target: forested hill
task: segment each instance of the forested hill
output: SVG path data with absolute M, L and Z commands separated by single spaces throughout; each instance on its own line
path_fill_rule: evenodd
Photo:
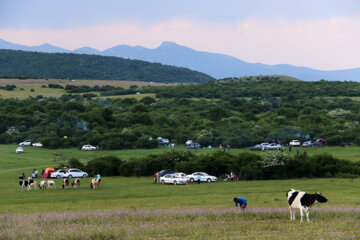
M 197 83 L 210 81 L 214 79 L 208 75 L 198 72 L 183 68 L 176 67 L 136 60 L 132 60 L 116 57 L 107 57 L 95 55 L 85 55 L 62 53 L 47 53 L 31 52 L 11 50 L 0 50 L 0 76 L 13 77 L 55 78 L 87 79 L 104 80 L 117 80 L 140 81 L 174 83 Z

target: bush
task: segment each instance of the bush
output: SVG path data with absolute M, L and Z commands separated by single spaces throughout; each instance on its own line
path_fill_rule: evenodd
M 83 163 L 81 163 L 78 159 L 72 158 L 69 160 L 69 168 L 73 168 L 84 169 L 84 167 L 85 167 Z
M 96 158 L 88 162 L 86 166 L 86 171 L 88 172 L 89 176 L 93 176 L 99 173 L 100 175 L 107 176 L 116 176 L 120 175 L 120 173 L 119 169 L 123 163 L 124 162 L 120 159 L 116 157 L 112 156 L 108 156 L 104 157 Z

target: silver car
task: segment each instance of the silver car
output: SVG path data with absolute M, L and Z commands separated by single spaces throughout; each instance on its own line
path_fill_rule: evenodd
M 52 178 L 60 178 L 64 177 L 65 172 L 66 174 L 67 169 L 60 169 L 56 170 L 57 171 L 51 173 L 50 176 Z
M 81 177 L 85 178 L 89 176 L 88 175 L 87 173 L 82 171 L 78 169 L 72 168 L 71 168 L 67 170 L 63 176 L 65 178 L 70 178 L 77 177 L 75 178 Z
M 16 149 L 16 153 L 24 153 L 24 152 L 22 147 L 17 147 Z
M 179 184 L 186 184 L 187 181 L 186 178 L 181 177 L 174 174 L 167 174 L 162 177 L 160 177 L 160 182 L 163 184 L 167 183 L 176 185 Z

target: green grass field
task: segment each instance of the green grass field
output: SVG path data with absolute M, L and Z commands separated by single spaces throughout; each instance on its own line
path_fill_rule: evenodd
M 360 239 L 360 179 L 307 179 L 252 181 L 204 183 L 178 186 L 157 184 L 152 184 L 152 177 L 131 178 L 119 177 L 102 177 L 103 185 L 101 189 L 90 189 L 90 178 L 81 179 L 81 186 L 75 189 L 69 188 L 61 189 L 61 179 L 56 179 L 57 189 L 19 191 L 17 175 L 23 171 L 28 176 L 33 168 L 42 169 L 49 166 L 56 167 L 57 163 L 53 161 L 55 152 L 78 158 L 84 163 L 98 156 L 113 155 L 126 159 L 169 150 L 168 149 L 105 151 L 84 152 L 77 149 L 66 149 L 52 150 L 40 148 L 24 147 L 25 154 L 15 154 L 16 145 L 0 145 L 0 176 L 1 184 L 0 213 L 0 239 L 38 239 L 46 235 L 44 239 L 191 239 L 195 237 L 201 239 Z M 295 223 L 290 221 L 285 194 L 291 188 L 312 192 L 320 191 L 330 200 L 324 204 L 316 204 L 311 211 L 310 218 L 315 224 L 299 223 L 299 212 Z M 336 148 L 324 147 L 307 150 L 309 154 L 325 152 L 334 153 L 335 156 L 355 161 L 360 148 L 356 147 Z M 244 196 L 248 201 L 248 209 L 244 212 L 235 212 L 232 200 L 236 196 Z M 201 149 L 196 154 L 215 151 L 218 149 Z M 231 149 L 231 154 L 249 150 L 243 149 Z

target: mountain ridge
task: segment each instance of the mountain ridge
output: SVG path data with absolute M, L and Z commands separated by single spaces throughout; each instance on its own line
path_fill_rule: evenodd
M 164 41 L 161 45 L 153 49 L 140 46 L 132 46 L 124 44 L 118 45 L 101 51 L 94 48 L 86 47 L 79 48 L 72 51 L 48 44 L 30 47 L 11 43 L 4 40 L 0 39 L 0 48 L 18 50 L 45 52 L 56 52 L 108 56 L 112 56 L 163 64 L 186 68 L 207 74 L 217 79 L 233 77 L 239 77 L 259 75 L 286 75 L 306 81 L 316 81 L 324 79 L 332 81 L 336 80 L 343 81 L 360 81 L 360 68 L 356 68 L 340 70 L 332 70 L 328 71 L 290 65 L 291 64 L 283 64 L 269 65 L 261 63 L 249 63 L 235 57 L 224 54 L 198 51 L 188 47 L 180 45 L 176 43 L 168 41 Z

